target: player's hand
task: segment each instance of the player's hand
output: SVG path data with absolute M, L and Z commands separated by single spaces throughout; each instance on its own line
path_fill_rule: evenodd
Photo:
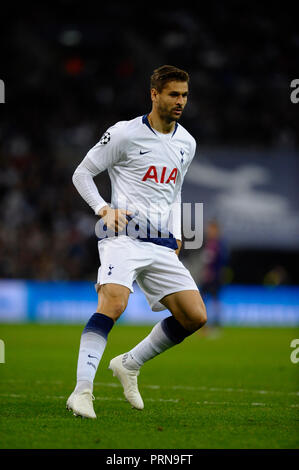
M 126 215 L 132 215 L 132 212 L 122 209 L 114 209 L 107 205 L 102 208 L 98 213 L 99 217 L 103 220 L 103 222 L 107 227 L 109 229 L 117 233 L 122 231 L 128 223 Z
M 182 245 L 182 241 L 178 239 L 176 239 L 178 247 L 175 251 L 175 252 L 177 255 L 178 256 Z

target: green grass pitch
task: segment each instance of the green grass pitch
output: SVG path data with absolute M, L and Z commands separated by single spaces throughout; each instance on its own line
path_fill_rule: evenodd
M 134 410 L 125 400 L 120 385 L 107 368 L 111 358 L 130 349 L 150 331 L 151 327 L 116 325 L 110 333 L 109 341 L 96 376 L 94 391 L 97 420 L 88 420 L 74 417 L 65 407 L 66 399 L 74 387 L 79 340 L 83 326 L 26 324 L 22 325 L 0 325 L 0 337 L 5 343 L 5 363 L 0 365 L 0 447 L 14 449 L 62 448 L 151 449 L 243 449 L 286 449 L 299 447 L 299 363 L 293 364 L 290 359 L 292 339 L 299 337 L 298 328 L 223 328 L 219 337 L 214 339 L 204 335 L 204 330 L 189 337 L 184 342 L 145 364 L 139 376 L 139 387 L 145 403 L 145 409 L 141 411 Z

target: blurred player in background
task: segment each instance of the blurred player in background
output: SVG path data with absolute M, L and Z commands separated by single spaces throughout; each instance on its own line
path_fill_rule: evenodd
M 144 409 L 144 404 L 136 383 L 140 367 L 147 361 L 182 341 L 206 323 L 206 310 L 197 286 L 190 273 L 178 258 L 182 238 L 181 231 L 181 189 L 184 177 L 195 153 L 196 143 L 193 137 L 178 123 L 187 102 L 189 76 L 186 72 L 175 67 L 166 65 L 155 70 L 151 78 L 152 111 L 148 114 L 128 121 L 118 122 L 107 130 L 97 144 L 90 150 L 73 175 L 73 181 L 80 194 L 100 218 L 98 244 L 101 265 L 99 269 L 96 287 L 98 294 L 98 307 L 85 326 L 81 338 L 77 370 L 77 385 L 67 401 L 67 407 L 76 415 L 91 418 L 96 418 L 92 403 L 93 381 L 107 342 L 107 336 L 116 321 L 125 310 L 135 280 L 143 291 L 153 311 L 169 309 L 171 315 L 157 324 L 146 338 L 129 351 L 111 360 L 109 367 L 122 384 L 126 398 L 135 409 Z M 110 205 L 101 197 L 93 180 L 96 175 L 107 169 L 111 180 L 112 198 Z
M 202 295 L 205 302 L 208 307 L 209 315 L 209 321 L 204 330 L 211 333 L 216 337 L 219 333 L 221 310 L 221 303 L 219 299 L 219 295 L 223 284 L 223 270 L 226 260 L 226 250 L 224 242 L 221 236 L 220 228 L 218 222 L 215 220 L 210 220 L 207 225 L 203 246 L 200 251 L 199 261 L 200 273 L 200 286 Z

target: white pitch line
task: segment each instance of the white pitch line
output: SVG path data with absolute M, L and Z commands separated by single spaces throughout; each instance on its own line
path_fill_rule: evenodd
M 146 388 L 154 390 L 167 389 L 173 390 L 194 391 L 220 392 L 233 393 L 249 393 L 265 395 L 267 394 L 278 395 L 282 395 L 299 396 L 299 391 L 293 392 L 280 391 L 270 390 L 258 390 L 238 388 L 222 388 L 218 387 L 196 386 L 190 386 L 180 385 L 170 386 L 164 385 L 144 384 L 141 388 Z M 120 383 L 114 382 L 95 382 L 94 385 L 104 387 L 118 388 L 122 387 Z M 36 384 L 50 384 L 59 385 L 66 384 L 66 382 L 60 381 L 41 381 L 40 380 L 33 382 Z M 25 383 L 25 380 L 15 380 L 5 380 L 0 382 L 1 383 Z
M 256 403 L 238 402 L 229 402 L 225 401 L 221 402 L 204 401 L 202 402 L 195 402 L 196 404 L 201 405 L 238 405 L 249 406 L 247 405 L 256 406 L 269 406 L 269 404 L 263 403 Z
M 1 396 L 5 397 L 18 398 L 27 398 L 27 396 L 22 394 L 9 394 L 3 393 L 1 394 L 0 395 Z
M 268 407 L 272 405 L 270 402 L 270 404 L 254 402 L 248 403 L 250 402 L 234 402 L 222 401 L 218 402 L 212 401 L 206 401 L 199 402 L 201 401 L 191 402 L 188 403 L 199 405 L 204 405 L 221 406 L 225 405 L 240 406 L 255 406 Z M 143 401 L 148 402 L 164 402 L 178 403 L 181 401 L 178 399 L 164 399 L 160 398 L 156 399 L 152 398 L 147 398 Z M 126 402 L 125 398 L 119 397 L 96 397 L 95 399 L 99 401 L 117 401 Z M 26 395 L 8 394 L 0 394 L 0 396 L 4 397 L 19 398 L 33 398 Z M 48 395 L 44 397 L 47 399 L 52 399 L 65 400 L 68 398 L 65 396 Z M 299 407 L 299 404 L 291 404 L 286 406 L 287 407 L 295 408 L 293 407 Z
M 270 391 L 262 390 L 255 390 L 236 388 L 238 389 L 230 388 L 207 387 L 205 386 L 185 386 L 181 385 L 171 386 L 149 385 L 141 385 L 142 388 L 159 389 L 183 390 L 188 391 L 202 391 L 217 392 L 240 393 L 246 393 L 269 394 L 292 395 L 299 396 L 299 392 Z M 118 387 L 122 387 L 120 383 L 99 382 L 95 382 L 94 385 L 99 386 L 114 387 L 112 388 Z

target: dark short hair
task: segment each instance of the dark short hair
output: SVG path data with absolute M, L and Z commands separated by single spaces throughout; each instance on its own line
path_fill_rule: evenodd
M 150 89 L 154 88 L 160 93 L 169 81 L 174 81 L 189 82 L 189 74 L 185 71 L 178 68 L 174 66 L 168 65 L 163 65 L 153 71 L 150 82 Z

